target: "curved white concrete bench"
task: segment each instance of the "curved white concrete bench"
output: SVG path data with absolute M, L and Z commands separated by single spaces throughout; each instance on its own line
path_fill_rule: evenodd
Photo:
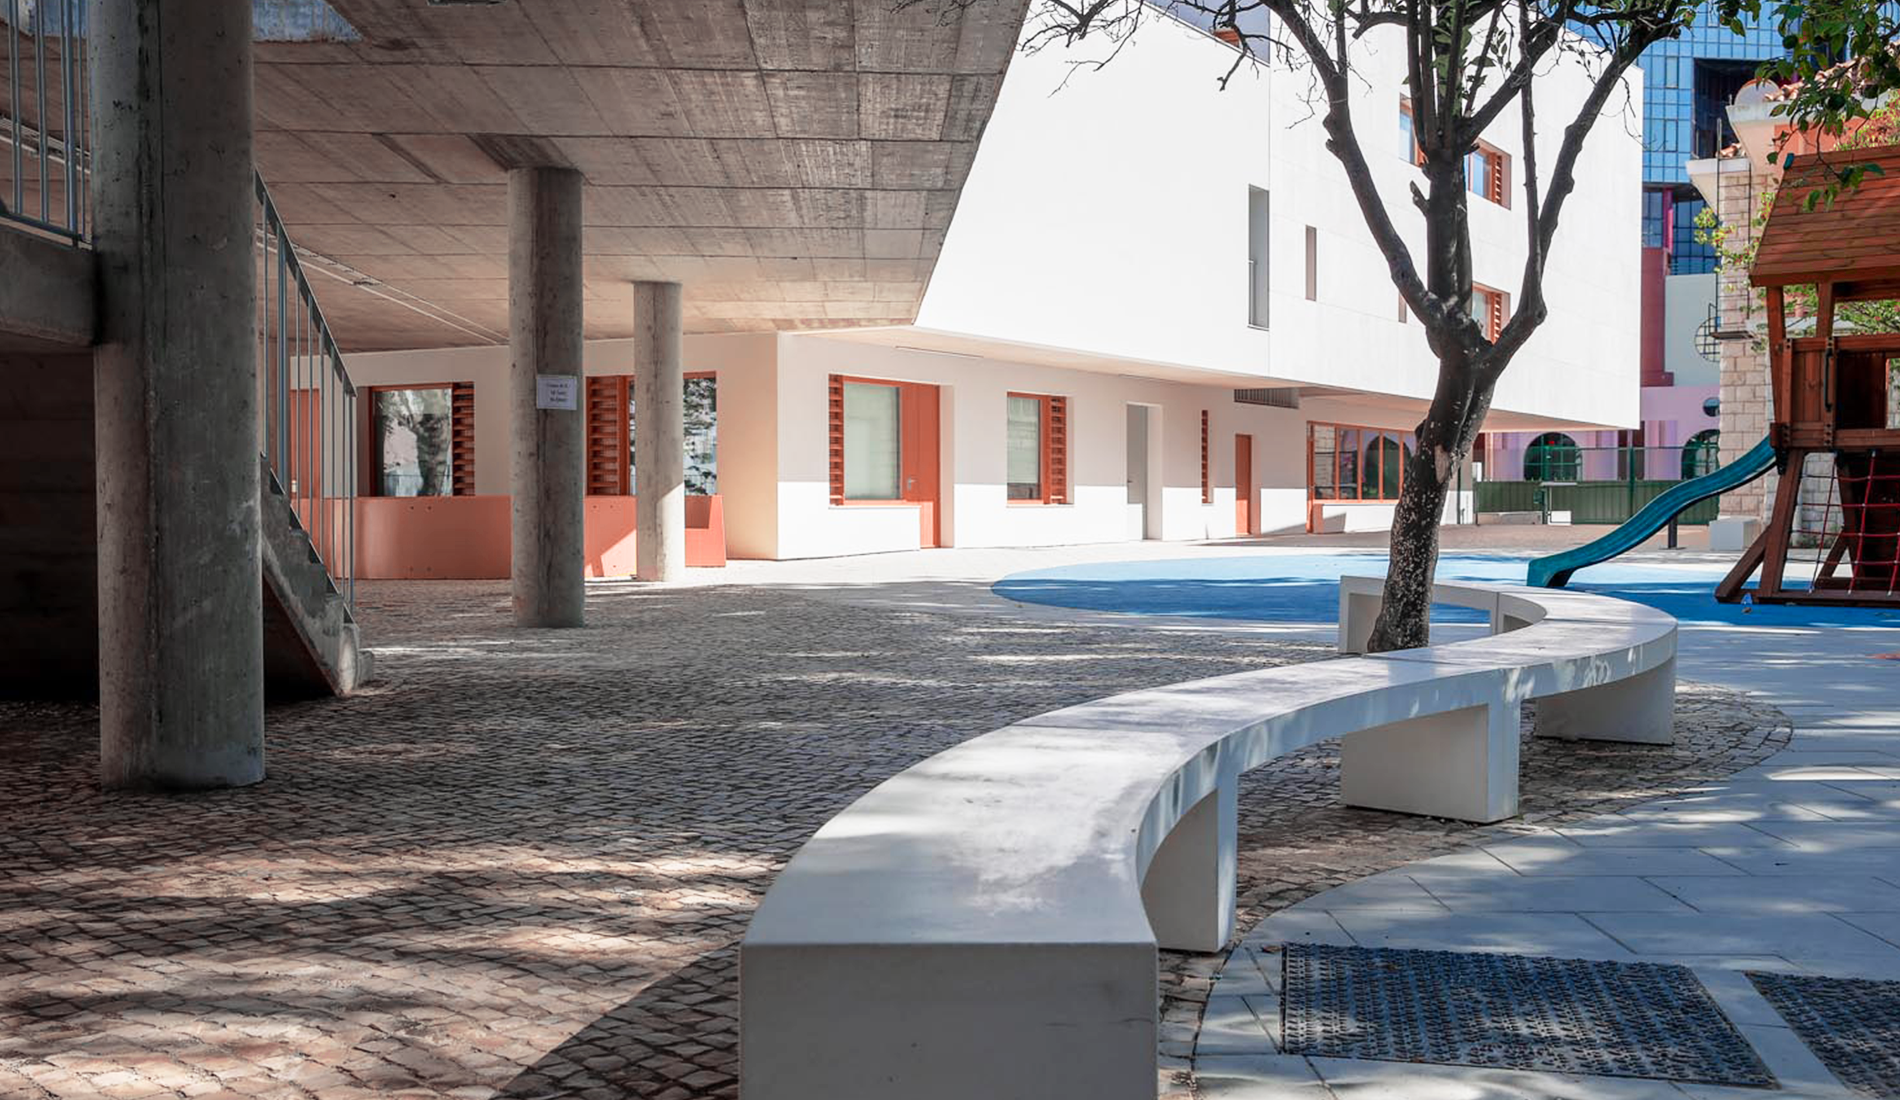
M 1537 698 L 1539 734 L 1660 743 L 1671 738 L 1676 622 L 1669 615 L 1627 602 L 1560 590 L 1437 585 L 1436 600 L 1489 611 L 1494 634 L 1473 641 L 1248 672 L 1128 693 L 1040 715 L 957 745 L 888 779 L 822 827 L 780 874 L 752 920 L 741 947 L 741 1063 L 744 1100 L 1152 1100 L 1157 1079 L 1157 947 L 1218 951 L 1233 931 L 1236 794 L 1239 773 L 1317 741 L 1343 736 L 1342 792 L 1350 804 L 1490 822 L 1516 814 L 1520 704 Z M 1346 577 L 1341 584 L 1341 650 L 1356 650 L 1379 606 L 1379 580 Z

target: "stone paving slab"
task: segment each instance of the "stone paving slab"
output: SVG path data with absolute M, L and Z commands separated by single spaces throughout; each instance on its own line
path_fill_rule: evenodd
M 1595 846 L 1589 848 L 1553 833 L 1515 842 L 1487 845 L 1485 850 L 1518 873 L 1530 877 L 1566 877 L 1582 875 L 1625 876 L 1635 874 L 1707 875 L 1728 876 L 1746 873 L 1735 864 L 1699 850 L 1646 847 L 1630 848 Z
M 1764 915 L 1686 911 L 1676 914 L 1612 912 L 1586 912 L 1578 915 L 1632 951 L 1647 953 L 1721 952 L 1742 955 L 1789 956 L 1822 947 L 1834 952 L 1879 956 L 1890 953 L 1900 963 L 1900 949 L 1827 913 L 1791 913 Z
M 1777 878 L 1775 888 L 1768 891 L 1749 879 L 1695 876 L 1653 876 L 1647 881 L 1696 910 L 1708 913 L 1772 915 L 1781 914 L 1839 912 L 1852 924 L 1855 910 L 1885 911 L 1900 914 L 1900 888 L 1870 875 L 1790 875 Z

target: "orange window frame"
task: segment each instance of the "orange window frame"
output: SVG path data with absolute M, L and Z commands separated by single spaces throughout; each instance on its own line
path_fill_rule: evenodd
M 1509 295 L 1504 291 L 1475 282 L 1472 286 L 1473 297 L 1482 300 L 1484 304 L 1484 315 L 1482 322 L 1487 340 L 1497 341 L 1510 316 Z
M 385 392 L 447 389 L 450 394 L 450 456 L 451 496 L 473 495 L 475 491 L 475 450 L 474 437 L 475 397 L 473 381 L 456 381 L 368 386 L 363 388 L 364 399 L 361 409 L 361 444 L 358 450 L 359 496 L 381 496 L 380 438 L 376 430 L 376 395 Z
M 1502 150 L 1483 141 L 1478 141 L 1475 153 L 1485 161 L 1486 179 L 1482 188 L 1476 185 L 1477 181 L 1467 179 L 1467 190 L 1493 203 L 1510 209 L 1510 183 L 1509 178 L 1510 156 Z
M 636 489 L 631 477 L 633 436 L 630 409 L 634 392 L 633 375 L 589 375 L 585 377 L 585 412 L 586 494 L 591 496 L 610 495 L 635 495 Z M 683 373 L 683 380 L 712 378 L 717 385 L 717 371 L 692 371 Z
M 915 391 L 939 389 L 935 384 L 917 383 L 881 378 L 833 374 L 828 376 L 827 393 L 827 434 L 829 501 L 832 506 L 865 507 L 917 507 L 920 501 L 906 497 L 902 492 L 895 499 L 854 499 L 845 497 L 844 452 L 844 387 L 847 383 L 889 387 L 899 391 L 900 413 L 899 477 L 902 483 L 914 474 L 905 457 L 903 435 L 907 403 L 918 399 L 912 396 Z M 915 472 L 915 476 L 927 476 L 934 482 L 938 472 L 933 466 L 929 471 Z
M 586 494 L 591 496 L 632 495 L 629 414 L 632 379 L 630 375 L 592 375 L 585 378 L 586 402 Z
M 1308 423 L 1307 460 L 1307 480 L 1308 502 L 1393 503 L 1403 491 L 1405 479 L 1404 457 L 1407 451 L 1416 451 L 1415 434 L 1411 431 L 1365 425 L 1313 421 Z M 1364 465 L 1370 439 L 1376 436 L 1390 437 L 1401 444 L 1400 464 L 1394 495 L 1384 496 L 1384 447 L 1379 448 L 1379 468 L 1372 472 L 1370 483 L 1378 487 L 1381 495 L 1370 497 L 1360 495 L 1362 487 L 1368 483 L 1368 472 Z M 1316 470 L 1316 429 L 1329 428 L 1334 431 L 1333 456 L 1333 497 L 1316 496 L 1315 474 Z M 1355 433 L 1353 496 L 1340 495 L 1340 486 L 1344 484 L 1342 456 L 1348 452 L 1339 445 L 1342 435 L 1348 432 Z
M 1040 407 L 1041 441 L 1040 470 L 1042 494 L 1039 498 L 1006 500 L 1009 506 L 1037 506 L 1069 504 L 1067 457 L 1067 397 L 1009 391 L 1005 398 L 1018 398 L 1037 401 Z

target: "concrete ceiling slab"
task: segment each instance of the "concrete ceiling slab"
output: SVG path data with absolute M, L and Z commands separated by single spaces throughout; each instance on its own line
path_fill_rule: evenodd
M 584 173 L 589 337 L 627 334 L 630 279 L 673 278 L 685 283 L 689 330 L 710 333 L 911 322 L 1020 31 L 1025 0 L 511 0 L 485 5 L 432 5 L 423 0 L 332 0 L 360 40 L 258 44 L 257 160 L 294 239 L 330 277 L 315 284 L 345 350 L 493 342 L 506 334 L 506 166 L 533 163 L 570 165 Z

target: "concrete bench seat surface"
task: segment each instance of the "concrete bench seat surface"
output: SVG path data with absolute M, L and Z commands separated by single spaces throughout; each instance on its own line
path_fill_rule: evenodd
M 1218 951 L 1232 935 L 1238 774 L 1318 741 L 1343 736 L 1342 793 L 1350 804 L 1487 821 L 1515 815 L 1520 704 L 1541 698 L 1538 733 L 1642 741 L 1667 740 L 1673 698 L 1676 621 L 1649 608 L 1577 592 L 1438 585 L 1437 601 L 1490 610 L 1496 635 L 1435 647 L 1246 672 L 1119 695 L 1033 717 L 951 748 L 885 781 L 822 827 L 779 874 L 741 942 L 741 1089 L 746 1099 L 1153 1097 L 1156 1084 L 1156 947 Z M 1376 578 L 1342 579 L 1341 649 L 1356 649 L 1378 608 Z

